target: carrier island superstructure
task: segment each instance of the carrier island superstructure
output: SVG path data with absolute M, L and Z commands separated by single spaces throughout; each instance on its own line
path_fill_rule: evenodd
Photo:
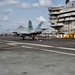
M 74 1 L 70 2 L 69 0 L 66 0 L 65 5 L 67 6 L 60 6 L 50 7 L 48 8 L 49 14 L 50 23 L 51 27 L 55 29 L 56 31 L 57 29 L 58 34 L 66 34 L 71 32 L 75 30 L 72 29 L 75 27 L 75 2 Z

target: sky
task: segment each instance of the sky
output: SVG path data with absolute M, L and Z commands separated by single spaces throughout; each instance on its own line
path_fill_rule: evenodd
M 14 30 L 20 26 L 22 26 L 27 27 L 29 19 L 30 21 L 31 19 L 34 28 L 42 21 L 44 21 L 44 25 L 43 23 L 42 27 L 46 27 L 50 28 L 49 20 L 49 16 L 48 7 L 52 6 L 56 6 L 63 5 L 64 7 L 65 3 L 65 0 L 0 0 L 0 33 L 2 33 L 10 31 L 10 32 Z

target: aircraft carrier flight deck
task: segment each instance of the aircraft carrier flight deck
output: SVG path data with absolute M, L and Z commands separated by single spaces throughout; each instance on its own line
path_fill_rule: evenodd
M 33 40 L 29 38 L 29 39 L 22 40 L 22 38 L 18 37 L 0 37 L 0 75 L 75 75 L 75 39 L 53 39 L 55 38 L 51 39 L 43 39 Z

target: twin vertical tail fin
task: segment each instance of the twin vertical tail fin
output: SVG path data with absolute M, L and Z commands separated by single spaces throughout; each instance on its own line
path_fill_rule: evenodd
M 28 29 L 31 30 L 33 30 L 32 22 L 30 20 L 28 24 Z M 39 30 L 40 28 L 43 23 L 43 21 L 41 22 L 40 23 L 35 29 L 35 30 Z
M 35 30 L 39 30 L 41 26 L 43 23 L 43 21 L 41 22 L 40 23 L 35 29 Z
M 33 30 L 32 22 L 30 20 L 28 24 L 28 29 L 31 30 Z

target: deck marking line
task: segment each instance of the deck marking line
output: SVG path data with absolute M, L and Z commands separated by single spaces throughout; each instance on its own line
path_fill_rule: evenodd
M 27 43 L 21 43 L 13 41 L 9 41 L 16 44 L 22 44 L 31 45 L 43 47 L 47 47 L 50 48 L 48 47 L 52 48 L 56 48 L 61 49 L 69 50 L 72 51 L 70 50 L 75 51 L 75 49 L 73 48 L 61 47 L 52 46 L 46 45 L 37 44 Z
M 75 54 L 63 52 L 51 50 L 45 49 L 41 49 L 39 50 L 50 52 L 62 54 L 66 55 L 75 56 Z
M 41 51 L 49 52 L 56 53 L 64 55 L 75 56 L 75 54 L 63 52 L 51 50 L 45 49 L 34 48 L 32 47 L 34 49 L 39 49 Z M 26 47 L 25 46 L 25 48 L 26 48 Z
M 51 50 L 45 49 L 33 48 L 34 49 L 38 49 L 42 51 L 55 53 L 66 55 L 73 56 L 75 56 L 75 54 L 63 52 Z
M 47 47 L 50 48 L 48 47 L 52 48 L 56 48 L 60 49 L 71 50 L 75 51 L 75 49 L 73 48 L 61 47 L 52 46 L 46 45 L 37 44 L 27 43 L 15 43 L 18 44 L 22 44 L 31 45 L 43 47 Z
M 60 47 L 58 47 L 46 45 L 37 44 L 25 43 L 13 42 L 11 43 L 15 44 L 13 43 L 18 44 L 22 44 L 31 45 L 44 47 L 49 47 L 54 48 L 63 49 L 74 50 L 75 52 L 75 49 L 73 48 Z M 35 48 L 27 46 L 21 46 L 23 47 L 27 48 L 25 47 L 29 48 L 38 49 L 42 51 L 50 52 L 62 54 L 66 55 L 75 56 L 75 54 L 63 52 L 57 51 L 52 50 L 44 49 Z
M 14 46 L 17 46 L 17 44 L 13 43 L 6 43 L 6 44 Z
M 22 47 L 27 48 L 34 48 L 32 47 L 26 46 L 22 46 Z

